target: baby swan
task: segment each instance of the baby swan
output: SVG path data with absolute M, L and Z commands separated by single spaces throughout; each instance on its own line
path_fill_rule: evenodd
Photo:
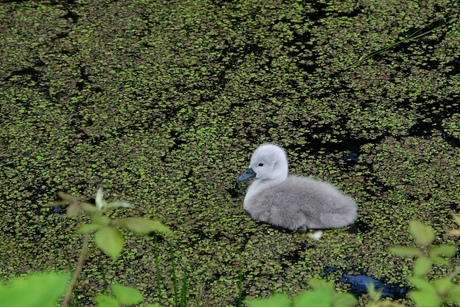
M 285 152 L 281 147 L 270 144 L 263 144 L 252 155 L 249 168 L 238 178 L 238 183 L 255 177 L 255 181 L 248 188 L 244 201 L 244 209 L 250 214 L 253 219 L 292 230 L 301 229 L 313 229 L 320 230 L 309 236 L 318 240 L 322 235 L 322 229 L 339 228 L 352 224 L 357 218 L 357 206 L 354 200 L 341 192 L 329 183 L 316 180 L 312 178 L 296 176 L 288 176 L 288 162 Z

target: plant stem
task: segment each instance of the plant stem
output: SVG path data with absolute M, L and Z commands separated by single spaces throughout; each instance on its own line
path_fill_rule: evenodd
M 240 268 L 238 276 L 238 283 L 237 285 L 238 289 L 237 302 L 236 306 L 239 307 L 240 307 L 242 303 L 243 287 L 243 271 L 242 266 L 240 263 Z
M 170 247 L 171 263 L 172 267 L 172 271 L 173 293 L 174 305 L 175 307 L 179 307 L 178 298 L 178 284 L 176 270 L 176 265 L 174 257 L 174 253 L 172 249 L 172 247 Z
M 83 238 L 83 242 L 76 268 L 73 275 L 70 283 L 67 289 L 66 294 L 61 305 L 61 307 L 67 307 L 68 304 L 72 296 L 73 289 L 75 286 L 78 278 L 82 270 L 86 255 L 88 248 L 89 233 L 86 233 Z
M 186 267 L 184 270 L 184 275 L 182 281 L 181 291 L 180 298 L 180 306 L 182 307 L 186 307 L 187 305 L 187 277 L 188 273 Z
M 159 265 L 160 261 L 159 252 L 158 246 L 157 235 L 158 234 L 154 233 L 154 254 L 155 262 L 154 260 L 155 265 L 157 284 L 158 294 L 158 298 L 160 305 L 162 301 L 161 287 L 162 288 L 163 286 L 163 281 Z
M 435 26 L 437 25 L 434 24 L 440 21 L 445 19 L 443 18 L 439 19 L 432 22 L 427 26 L 424 28 L 427 29 L 431 27 L 431 26 L 436 25 L 432 28 L 422 33 L 423 29 L 420 29 L 416 31 L 412 34 L 407 37 L 400 40 L 396 42 L 386 46 L 376 51 L 375 51 L 363 56 L 350 67 L 355 68 L 374 56 L 382 53 L 402 43 L 407 43 L 411 41 L 422 37 L 432 32 L 437 29 L 440 25 Z

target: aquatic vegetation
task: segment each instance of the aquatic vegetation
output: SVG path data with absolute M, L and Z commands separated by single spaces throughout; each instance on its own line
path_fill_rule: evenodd
M 1 47 L 0 84 L 0 160 L 2 164 L 0 202 L 2 212 L 0 250 L 0 277 L 5 280 L 33 271 L 67 270 L 78 261 L 81 238 L 68 229 L 78 229 L 79 217 L 67 218 L 65 207 L 44 207 L 61 191 L 84 196 L 91 204 L 98 188 L 103 185 L 113 197 L 136 205 L 136 215 L 159 220 L 175 232 L 174 240 L 134 235 L 123 227 L 116 228 L 124 237 L 124 249 L 115 262 L 91 242 L 87 261 L 74 292 L 76 303 L 92 305 L 91 298 L 108 292 L 104 276 L 112 276 L 118 284 L 136 286 L 147 302 L 173 306 L 181 300 L 180 281 L 187 280 L 187 298 L 212 306 L 232 305 L 245 299 L 264 298 L 277 291 L 292 297 L 303 291 L 311 277 L 321 277 L 330 282 L 358 272 L 393 285 L 408 285 L 412 270 L 412 260 L 391 255 L 390 246 L 408 246 L 407 220 L 419 220 L 431 226 L 448 245 L 454 239 L 441 237 L 453 222 L 449 216 L 460 204 L 459 116 L 460 66 L 458 59 L 460 20 L 457 0 L 426 1 L 402 0 L 396 5 L 388 1 L 223 1 L 100 1 L 3 1 L 0 6 Z M 255 222 L 242 209 L 245 188 L 237 186 L 234 180 L 249 157 L 253 143 L 274 142 L 288 149 L 291 172 L 325 180 L 354 196 L 362 209 L 353 234 L 338 230 L 325 231 L 322 242 L 312 242 L 306 236 Z M 349 69 L 363 56 L 400 41 L 444 17 L 431 33 L 386 50 Z M 111 219 L 133 218 L 133 209 L 108 210 Z M 432 275 L 443 277 L 448 268 L 436 265 Z M 338 291 L 349 292 L 350 284 L 336 283 Z M 177 288 L 171 279 L 174 256 Z M 324 275 L 324 267 L 335 267 L 339 270 Z M 454 267 L 460 263 L 458 254 L 450 259 Z M 363 306 L 369 298 L 364 294 L 357 299 Z M 100 219 L 100 227 L 113 235 Z M 76 214 L 82 207 L 71 206 Z M 89 215 L 82 222 L 91 223 Z

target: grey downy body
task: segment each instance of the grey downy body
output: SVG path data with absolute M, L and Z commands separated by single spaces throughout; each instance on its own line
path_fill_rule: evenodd
M 344 227 L 353 223 L 357 218 L 357 207 L 354 200 L 341 192 L 331 184 L 311 178 L 298 176 L 288 176 L 288 164 L 286 154 L 281 147 L 270 144 L 266 144 L 259 147 L 252 155 L 249 168 L 238 179 L 238 183 L 254 177 L 254 181 L 248 188 L 244 201 L 244 209 L 250 214 L 253 219 L 292 230 L 301 229 L 327 229 Z M 320 237 L 322 233 L 318 232 L 316 236 Z

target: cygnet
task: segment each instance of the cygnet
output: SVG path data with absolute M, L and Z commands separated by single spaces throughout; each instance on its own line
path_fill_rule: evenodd
M 250 214 L 253 219 L 291 230 L 300 230 L 312 229 L 317 231 L 309 236 L 315 239 L 321 238 L 323 229 L 340 228 L 352 224 L 357 218 L 357 206 L 354 200 L 341 192 L 331 184 L 311 178 L 298 176 L 288 176 L 288 162 L 285 152 L 281 147 L 271 144 L 263 144 L 252 155 L 249 168 L 238 178 L 238 183 L 255 177 L 254 181 L 248 188 L 244 201 L 244 209 Z

